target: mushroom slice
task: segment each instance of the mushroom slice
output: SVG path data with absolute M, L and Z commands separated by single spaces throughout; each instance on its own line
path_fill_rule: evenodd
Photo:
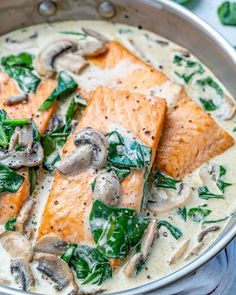
M 23 102 L 27 102 L 28 100 L 28 94 L 24 93 L 20 93 L 18 94 L 13 96 L 9 98 L 4 101 L 4 105 L 9 106 L 15 105 L 19 104 Z
M 184 242 L 172 257 L 170 260 L 169 265 L 174 264 L 184 255 L 187 250 L 189 246 L 190 240 L 188 240 Z
M 65 175 L 70 173 L 82 171 L 83 169 L 87 168 L 91 165 L 93 154 L 93 147 L 88 144 L 84 144 L 86 145 L 82 145 L 77 148 L 70 154 L 66 157 L 59 161 L 55 164 L 55 168 Z
M 172 210 L 172 209 L 180 207 L 188 201 L 192 194 L 192 190 L 190 186 L 188 184 L 184 183 L 179 183 L 178 185 L 177 183 L 177 187 L 174 191 L 174 189 L 158 188 L 154 186 L 152 188 L 152 199 L 148 200 L 147 208 L 152 212 L 158 212 L 158 213 L 162 212 L 166 212 Z
M 82 28 L 82 31 L 86 34 L 102 42 L 109 42 L 109 39 L 105 36 L 91 29 L 87 28 Z
M 56 256 L 49 254 L 41 253 L 39 253 L 34 256 L 34 260 L 38 261 L 38 264 L 37 269 L 43 274 L 50 279 L 56 284 L 55 286 L 56 290 L 61 290 L 65 288 L 71 283 L 75 285 L 73 273 L 67 263 L 62 260 Z
M 30 125 L 22 126 L 17 126 L 11 138 L 9 145 L 9 151 L 13 151 L 15 148 L 17 144 L 18 144 L 26 149 L 28 153 L 32 147 L 33 141 L 33 129 L 32 124 L 28 124 Z
M 61 255 L 64 253 L 67 246 L 68 245 L 66 241 L 59 235 L 55 233 L 50 233 L 46 235 L 45 235 L 38 240 L 33 248 L 34 252 L 46 253 L 53 254 L 57 256 Z
M 0 235 L 0 243 L 3 247 L 10 255 L 13 258 L 24 258 L 28 261 L 32 261 L 33 251 L 30 242 L 21 234 L 17 232 L 11 231 L 6 231 L 1 234 Z
M 74 41 L 68 40 L 63 40 L 58 40 L 50 44 L 40 52 L 36 59 L 35 65 L 38 73 L 43 76 L 50 77 L 55 73 L 55 69 L 54 64 L 56 58 L 63 53 L 64 53 L 68 51 L 74 51 L 77 49 L 77 45 Z
M 42 164 L 44 155 L 42 145 L 38 142 L 34 142 L 30 151 L 12 151 L 0 150 L 0 163 L 8 167 L 17 169 L 23 166 L 27 167 L 31 167 L 38 166 Z
M 89 41 L 91 42 L 86 42 L 83 47 L 79 50 L 79 53 L 84 57 L 95 57 L 106 52 L 108 50 L 107 43 L 99 41 L 100 42 L 93 41 Z
M 36 201 L 30 198 L 25 202 L 16 218 L 16 231 L 22 233 L 24 233 L 25 227 L 28 222 L 34 206 Z
M 232 119 L 235 114 L 236 110 L 236 105 L 234 101 L 230 97 L 226 95 L 225 98 L 224 102 L 221 105 L 216 111 L 216 115 L 219 119 L 224 120 L 228 120 Z
M 125 268 L 125 273 L 127 277 L 131 277 L 134 273 L 136 269 L 137 265 L 143 261 L 143 254 L 141 253 L 135 253 L 128 262 Z
M 218 226 L 213 226 L 201 232 L 198 236 L 198 241 L 199 243 L 202 242 L 205 237 L 208 233 L 214 232 L 219 230 L 221 228 Z
M 110 171 L 112 172 L 102 172 L 96 177 L 95 181 L 95 185 L 93 193 L 94 200 L 98 199 L 110 206 L 117 207 L 118 205 L 120 193 L 120 185 L 119 180 L 117 176 L 114 172 Z
M 99 168 L 103 167 L 106 163 L 108 153 L 108 149 L 109 145 L 107 140 L 103 133 L 95 129 L 91 128 L 84 128 L 79 131 L 75 137 L 74 144 L 77 146 L 85 144 L 91 144 L 93 149 L 92 166 L 99 169 Z
M 68 54 L 63 54 L 63 55 L 58 57 L 55 61 L 55 65 L 56 69 L 64 69 L 69 71 L 77 75 L 81 73 L 80 72 L 88 66 L 90 64 L 81 56 L 76 54 L 70 53 Z
M 31 287 L 35 285 L 35 282 L 31 269 L 27 260 L 23 258 L 17 258 L 13 260 L 12 260 L 10 265 L 11 273 L 14 275 L 16 275 L 16 279 L 17 281 L 19 280 L 23 290 L 25 291 L 29 291 Z
M 205 242 L 202 242 L 200 243 L 196 246 L 193 248 L 192 249 L 187 255 L 184 259 L 185 261 L 188 260 L 194 256 L 198 255 L 201 250 L 205 244 L 203 243 Z
M 199 174 L 200 178 L 204 184 L 209 190 L 211 192 L 215 194 L 219 194 L 221 195 L 222 193 L 218 186 L 217 185 L 217 181 L 220 177 L 220 166 L 216 164 L 211 164 L 213 163 L 206 165 L 205 165 L 200 169 Z

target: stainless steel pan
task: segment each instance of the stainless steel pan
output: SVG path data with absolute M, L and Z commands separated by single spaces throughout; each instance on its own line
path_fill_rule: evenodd
M 157 33 L 177 43 L 186 48 L 199 58 L 202 62 L 210 68 L 228 89 L 232 96 L 236 98 L 236 54 L 234 50 L 223 38 L 204 22 L 185 9 L 167 0 L 111 0 L 110 5 L 98 0 L 61 0 L 50 2 L 51 1 L 13 0 L 0 0 L 0 35 L 12 30 L 28 26 L 45 22 L 78 19 L 104 19 L 139 26 Z M 236 235 L 236 215 L 230 221 L 224 231 L 210 248 L 192 262 L 174 273 L 154 282 L 116 294 L 146 294 L 154 292 L 159 289 L 172 283 L 190 274 L 213 257 L 227 245 Z M 6 287 L 0 287 L 0 294 L 26 294 L 25 292 L 16 290 Z

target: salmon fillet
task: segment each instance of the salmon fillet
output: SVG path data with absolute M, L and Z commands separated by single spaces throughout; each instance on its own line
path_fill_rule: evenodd
M 166 103 L 164 99 L 156 98 L 155 102 L 151 104 L 144 95 L 111 89 L 107 88 L 99 87 L 91 98 L 82 118 L 77 128 L 77 131 L 82 128 L 89 127 L 95 128 L 106 133 L 113 130 L 109 128 L 114 124 L 122 125 L 126 129 L 132 132 L 135 137 L 141 142 L 146 145 L 152 147 L 153 157 L 153 161 L 162 130 L 166 108 Z M 77 243 L 81 241 L 92 242 L 88 219 L 93 200 L 91 186 L 96 174 L 91 168 L 81 173 L 64 175 L 57 171 L 51 191 L 43 214 L 38 234 L 38 238 L 50 232 L 58 232 L 69 242 Z M 131 174 L 121 182 L 121 199 L 120 206 L 132 208 L 138 211 L 140 210 L 143 195 L 144 175 L 144 171 L 137 170 L 133 170 Z M 75 134 L 72 134 L 64 147 L 63 154 L 65 156 L 75 149 L 73 142 Z
M 213 157 L 218 155 L 233 145 L 234 141 L 232 137 L 227 133 L 207 114 L 186 94 L 185 90 L 175 83 L 171 82 L 164 74 L 151 66 L 146 64 L 135 56 L 120 44 L 116 42 L 110 42 L 108 48 L 108 52 L 95 58 L 89 59 L 93 67 L 99 67 L 103 69 L 109 69 L 108 73 L 111 77 L 116 78 L 116 82 L 111 81 L 111 87 L 127 90 L 133 92 L 143 93 L 152 101 L 154 95 L 167 98 L 168 110 L 163 132 L 154 166 L 174 177 L 183 178 L 185 175 Z M 126 59 L 128 75 L 123 71 L 117 71 L 117 65 Z M 129 68 L 133 69 L 129 73 Z M 82 92 L 87 90 L 82 88 Z
M 58 81 L 52 79 L 42 80 L 37 89 L 36 93 L 29 95 L 29 100 L 27 103 L 23 103 L 16 105 L 8 106 L 4 105 L 5 100 L 21 92 L 17 85 L 15 81 L 9 77 L 6 73 L 0 72 L 0 109 L 5 109 L 8 115 L 11 119 L 29 118 L 33 118 L 34 121 L 40 133 L 43 134 L 46 129 L 49 122 L 52 116 L 56 109 L 56 104 L 46 111 L 42 112 L 38 112 L 38 109 L 43 102 L 44 102 L 54 89 Z M 20 171 L 24 174 L 25 180 L 19 189 L 16 193 L 1 193 L 0 200 L 0 224 L 4 223 L 13 216 L 17 215 L 21 208 L 25 200 L 29 197 L 30 193 L 29 186 L 29 178 L 28 169 L 21 169 Z

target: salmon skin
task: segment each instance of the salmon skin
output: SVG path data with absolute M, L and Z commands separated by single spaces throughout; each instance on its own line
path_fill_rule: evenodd
M 153 157 L 151 162 L 153 162 L 155 154 L 161 134 L 166 110 L 166 103 L 164 99 L 156 98 L 155 103 L 151 103 L 144 95 L 101 87 L 99 87 L 95 92 L 91 98 L 75 133 L 71 135 L 66 144 L 63 151 L 64 157 L 75 149 L 73 141 L 75 134 L 82 128 L 89 127 L 97 129 L 105 133 L 112 131 L 114 124 L 121 126 L 132 133 L 137 140 L 146 145 L 152 148 Z M 42 218 L 38 234 L 38 238 L 51 232 L 55 232 L 60 233 L 67 242 L 77 243 L 84 241 L 88 243 L 93 241 L 92 240 L 88 219 L 93 201 L 91 185 L 97 174 L 93 169 L 89 169 L 80 173 L 76 173 L 64 175 L 57 171 L 54 181 Z M 141 206 L 144 182 L 144 170 L 132 170 L 131 174 L 121 182 L 121 196 L 119 206 L 132 208 L 139 211 Z
M 172 82 L 161 72 L 151 66 L 146 64 L 135 56 L 120 44 L 117 42 L 110 42 L 108 48 L 108 52 L 95 58 L 89 59 L 93 67 L 99 67 L 103 69 L 109 69 L 110 77 L 116 77 L 116 81 L 112 81 L 112 87 L 123 89 L 133 92 L 144 93 L 151 101 L 153 98 L 153 94 L 167 99 L 168 110 L 163 131 L 163 135 L 159 145 L 158 151 L 154 166 L 173 177 L 182 178 L 187 174 L 205 162 L 222 153 L 234 144 L 233 138 L 227 133 L 186 94 L 185 90 L 178 85 Z M 117 71 L 117 65 L 126 60 L 128 75 L 121 71 Z M 130 73 L 129 68 L 134 68 Z M 87 90 L 82 88 L 82 92 Z M 103 79 L 99 82 L 103 83 Z
M 16 105 L 7 106 L 4 103 L 7 99 L 18 94 L 22 92 L 19 88 L 14 80 L 9 77 L 6 73 L 0 72 L 0 109 L 4 109 L 7 113 L 7 114 L 11 119 L 32 118 L 34 121 L 40 133 L 43 134 L 46 129 L 49 122 L 52 116 L 56 109 L 56 103 L 51 108 L 44 112 L 38 112 L 39 107 L 47 98 L 51 93 L 57 84 L 56 80 L 49 79 L 43 80 L 41 82 L 37 89 L 36 93 L 32 94 L 29 94 L 28 102 L 24 102 Z M 0 200 L 0 224 L 4 223 L 12 217 L 18 214 L 23 204 L 30 194 L 29 176 L 28 169 L 22 168 L 21 170 L 17 170 L 17 174 L 19 172 L 23 174 L 25 178 L 23 183 L 17 192 L 13 193 L 1 193 Z

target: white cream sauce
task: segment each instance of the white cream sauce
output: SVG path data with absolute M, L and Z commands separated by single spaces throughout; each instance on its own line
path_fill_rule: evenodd
M 82 27 L 88 28 L 99 31 L 111 40 L 118 40 L 135 54 L 166 74 L 174 82 L 167 82 L 153 90 L 148 94 L 144 88 L 143 92 L 150 96 L 157 95 L 169 98 L 168 105 L 173 106 L 180 90 L 179 86 L 174 83 L 184 86 L 188 94 L 199 104 L 199 98 L 211 98 L 217 106 L 221 104 L 222 99 L 211 86 L 203 90 L 195 81 L 210 76 L 219 84 L 226 94 L 228 94 L 224 87 L 204 65 L 204 74 L 195 74 L 189 84 L 185 85 L 183 79 L 177 76 L 175 72 L 183 73 L 187 70 L 180 68 L 173 64 L 174 55 L 189 54 L 186 50 L 171 42 L 150 32 L 140 29 L 119 24 L 113 24 L 105 22 L 89 21 L 70 21 L 60 23 L 39 25 L 10 33 L 0 38 L 0 57 L 25 51 L 35 55 L 50 42 L 63 38 L 76 40 L 82 43 L 93 38 L 89 37 L 85 38 L 81 35 L 62 34 L 61 32 L 82 32 Z M 113 274 L 113 278 L 104 282 L 102 288 L 108 292 L 124 290 L 145 284 L 165 276 L 181 268 L 188 262 L 182 259 L 173 265 L 169 265 L 170 259 L 185 241 L 190 240 L 190 244 L 187 253 L 198 244 L 197 239 L 198 234 L 205 228 L 212 225 L 219 225 L 222 231 L 229 219 L 219 223 L 207 225 L 202 225 L 189 219 L 185 222 L 174 210 L 167 213 L 158 214 L 158 219 L 164 219 L 181 229 L 183 235 L 178 241 L 164 228 L 160 228 L 160 236 L 154 245 L 146 266 L 138 275 L 132 278 L 126 278 L 122 268 L 117 272 Z M 213 212 L 205 219 L 219 219 L 229 216 L 235 212 L 236 204 L 236 154 L 235 145 L 209 162 L 225 166 L 227 170 L 225 180 L 233 185 L 225 189 L 225 199 L 219 199 L 203 200 L 198 197 L 197 188 L 202 185 L 199 175 L 199 168 L 184 178 L 185 182 L 195 189 L 193 195 L 186 205 L 187 209 L 205 204 Z M 117 81 L 122 74 L 132 73 L 138 66 L 131 65 L 129 61 L 125 60 L 117 64 L 113 70 L 102 70 L 98 68 L 87 68 L 82 76 L 74 76 L 80 85 L 89 90 L 94 90 L 98 85 L 118 87 Z M 37 201 L 37 205 L 31 221 L 32 233 L 34 238 L 52 183 L 53 175 L 46 174 L 40 170 L 37 187 L 33 195 Z M 9 265 L 10 257 L 0 246 L 0 279 L 11 280 L 11 287 L 17 287 L 10 273 Z M 35 268 L 35 262 L 32 266 L 37 283 L 32 291 L 40 293 L 57 294 L 54 288 L 48 281 L 42 278 Z M 211 112 L 212 118 L 236 139 L 236 133 L 232 131 L 236 126 L 236 118 L 226 121 L 221 121 L 215 116 L 215 112 Z M 202 252 L 217 238 L 220 232 L 214 232 L 205 237 Z M 6 38 L 17 40 L 25 40 L 24 44 L 4 42 Z M 94 290 L 95 286 L 82 286 L 83 290 Z M 190 55 L 192 61 L 200 62 L 194 56 Z M 60 108 L 61 113 L 65 113 L 65 105 Z M 58 294 L 66 294 L 70 291 L 68 289 Z M 27 39 L 33 35 L 37 37 Z M 187 71 L 189 75 L 190 68 Z M 3 231 L 3 225 L 0 230 Z

